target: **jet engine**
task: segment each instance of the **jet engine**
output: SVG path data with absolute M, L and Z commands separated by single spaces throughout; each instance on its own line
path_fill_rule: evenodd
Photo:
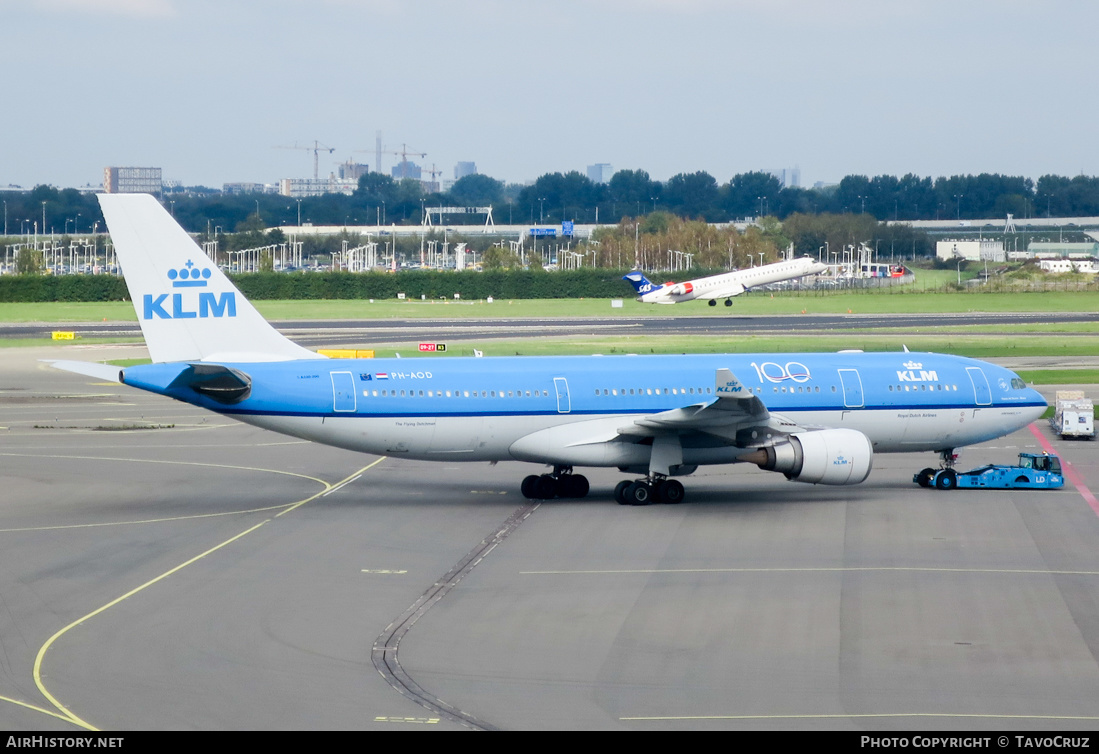
M 674 285 L 671 290 L 670 293 L 674 295 L 683 295 L 691 293 L 693 290 L 693 284 L 688 282 Z
M 829 429 L 791 434 L 786 442 L 764 447 L 740 459 L 756 463 L 761 469 L 782 472 L 789 479 L 807 483 L 837 485 L 859 484 L 866 479 L 872 467 L 873 450 L 870 440 L 863 433 L 850 429 Z

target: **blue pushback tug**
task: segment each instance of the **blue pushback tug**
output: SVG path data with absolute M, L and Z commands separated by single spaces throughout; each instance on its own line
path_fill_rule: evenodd
M 960 473 L 952 468 L 936 469 L 926 468 L 913 477 L 913 481 L 922 487 L 949 490 L 957 488 L 1018 489 L 1054 489 L 1063 487 L 1064 481 L 1060 459 L 1055 455 L 1020 452 L 1018 465 L 1011 466 L 990 464 Z

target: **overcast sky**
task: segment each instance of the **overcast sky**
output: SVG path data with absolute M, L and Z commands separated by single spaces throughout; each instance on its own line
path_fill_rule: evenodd
M 1075 0 L 495 0 L 0 0 L 4 74 L 0 185 L 98 186 L 104 166 L 160 166 L 166 179 L 217 187 L 229 181 L 268 182 L 312 175 L 312 152 L 275 148 L 318 141 L 336 151 L 320 155 L 322 177 L 350 158 L 373 165 L 377 130 L 387 149 L 426 152 L 418 162 L 452 179 L 456 161 L 473 161 L 480 172 L 511 183 L 608 162 L 616 169 L 644 169 L 659 181 L 681 172 L 707 171 L 720 182 L 745 171 L 799 166 L 804 186 L 853 174 L 930 176 L 990 172 L 1029 176 L 1099 174 L 1096 28 L 1099 3 Z M 385 171 L 399 159 L 386 154 Z

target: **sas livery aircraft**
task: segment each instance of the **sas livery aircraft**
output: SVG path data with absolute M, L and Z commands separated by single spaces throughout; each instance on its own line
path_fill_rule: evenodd
M 633 285 L 638 294 L 637 300 L 645 303 L 670 304 L 697 299 L 709 300 L 709 306 L 715 306 L 718 299 L 725 299 L 725 306 L 732 306 L 731 298 L 744 293 L 750 288 L 819 273 L 827 270 L 827 266 L 808 257 L 783 261 L 679 283 L 668 282 L 662 285 L 653 284 L 639 271 L 633 271 L 622 277 Z
M 326 359 L 291 342 L 271 327 L 160 205 L 149 195 L 104 195 L 99 198 L 153 362 L 124 368 L 78 361 L 53 361 L 55 367 L 167 396 L 272 431 L 366 453 L 450 463 L 512 460 L 548 465 L 553 471 L 524 478 L 520 489 L 527 498 L 585 497 L 590 485 L 576 467 L 615 467 L 632 477 L 619 483 L 614 492 L 619 503 L 680 502 L 686 492 L 678 479 L 702 465 L 747 462 L 804 483 L 854 485 L 868 478 L 875 453 L 938 451 L 951 478 L 954 449 L 1005 435 L 1040 417 L 1046 401 L 1008 369 L 971 359 L 930 353 L 878 353 L 698 355 L 376 359 Z

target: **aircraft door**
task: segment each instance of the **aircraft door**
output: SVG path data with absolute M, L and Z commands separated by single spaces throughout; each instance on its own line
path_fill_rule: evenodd
M 569 413 L 571 410 L 571 401 L 568 388 L 567 379 L 563 377 L 554 378 L 557 401 L 557 407 L 558 413 Z
M 985 374 L 980 367 L 965 367 L 973 385 L 976 405 L 986 406 L 992 404 L 990 388 Z
M 863 388 L 860 375 L 856 369 L 838 369 L 844 396 L 844 406 L 847 408 L 859 408 L 864 405 Z
M 330 372 L 333 391 L 333 411 L 338 412 L 355 412 L 357 407 L 356 385 L 352 373 L 348 371 Z

